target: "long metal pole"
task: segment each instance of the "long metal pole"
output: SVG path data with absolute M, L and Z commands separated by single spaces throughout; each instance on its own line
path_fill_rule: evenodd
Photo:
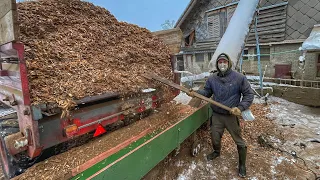
M 260 53 L 259 38 L 257 30 L 257 24 L 258 20 L 257 17 L 259 13 L 258 11 L 255 17 L 255 30 L 256 46 L 257 50 L 258 66 L 259 74 L 260 78 L 260 82 L 261 96 L 263 96 L 263 85 L 261 65 Z
M 244 49 L 243 48 L 240 58 L 240 73 L 242 73 L 243 57 L 244 53 Z

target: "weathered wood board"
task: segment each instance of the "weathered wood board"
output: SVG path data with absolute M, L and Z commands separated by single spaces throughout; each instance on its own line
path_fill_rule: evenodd
M 0 3 L 0 45 L 17 40 L 19 31 L 18 20 L 17 14 L 16 1 L 14 0 L 1 0 Z
M 179 53 L 180 51 L 181 44 L 183 36 L 182 31 L 178 28 L 173 28 L 175 29 L 165 30 L 153 32 L 153 36 L 154 35 L 158 37 L 167 45 L 171 53 L 174 54 Z

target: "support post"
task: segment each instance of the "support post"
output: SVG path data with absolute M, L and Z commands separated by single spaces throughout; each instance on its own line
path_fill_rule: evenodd
M 259 11 L 257 11 L 255 18 L 255 34 L 256 42 L 257 54 L 258 62 L 258 66 L 260 81 L 261 96 L 263 96 L 263 86 L 262 77 L 261 62 L 260 53 L 259 38 L 257 30 L 257 24 L 258 20 L 257 17 L 259 13 Z
M 243 60 L 244 50 L 243 48 L 240 58 L 240 73 L 242 73 L 242 68 Z

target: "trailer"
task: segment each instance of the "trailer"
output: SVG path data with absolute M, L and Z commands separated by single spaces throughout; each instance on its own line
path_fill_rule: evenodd
M 62 154 L 57 155 L 39 163 L 37 165 L 30 168 L 24 173 L 14 178 L 15 180 L 26 179 L 118 179 L 140 179 L 144 176 L 161 161 L 170 154 L 175 155 L 183 141 L 191 135 L 196 133 L 196 130 L 204 124 L 211 115 L 211 110 L 209 105 L 203 104 L 198 108 L 193 108 L 189 106 L 179 105 L 173 107 L 179 107 L 171 111 L 172 116 L 168 115 L 167 108 L 162 109 L 160 108 L 158 112 L 131 125 L 120 129 L 104 136 L 99 139 L 95 139 L 89 143 Z M 163 122 L 162 125 L 148 126 L 144 126 L 130 135 L 125 135 L 124 138 L 118 136 L 124 132 L 128 132 L 128 129 L 134 129 L 150 121 L 154 124 L 156 121 Z M 192 148 L 193 153 L 198 153 L 201 147 L 199 146 L 198 141 L 193 141 Z M 86 157 L 89 151 L 100 151 L 94 156 Z M 111 146 L 107 143 L 101 143 L 101 141 L 112 141 Z M 70 161 L 79 161 L 82 163 L 73 163 Z M 118 141 L 113 141 L 116 137 Z
M 73 139 L 91 132 L 95 131 L 94 136 L 98 136 L 104 133 L 105 129 L 110 130 L 129 124 L 147 115 L 161 103 L 161 93 L 154 89 L 142 89 L 140 93 L 135 96 L 124 99 L 117 93 L 111 93 L 89 97 L 74 101 L 78 104 L 73 111 L 71 116 L 61 118 L 61 109 L 55 104 L 46 104 L 32 105 L 30 99 L 28 81 L 25 61 L 23 56 L 24 52 L 24 44 L 11 42 L 0 46 L 1 57 L 0 62 L 0 100 L 6 110 L 2 112 L 1 123 L 1 138 L 0 151 L 3 170 L 6 176 L 10 178 L 23 171 L 28 161 L 33 159 L 39 156 L 43 150 Z

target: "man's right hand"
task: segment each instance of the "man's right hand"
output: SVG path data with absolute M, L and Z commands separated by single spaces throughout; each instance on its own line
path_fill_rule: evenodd
M 187 91 L 186 93 L 187 95 L 193 98 L 194 97 L 195 97 L 194 93 L 195 93 L 191 88 L 188 93 Z

